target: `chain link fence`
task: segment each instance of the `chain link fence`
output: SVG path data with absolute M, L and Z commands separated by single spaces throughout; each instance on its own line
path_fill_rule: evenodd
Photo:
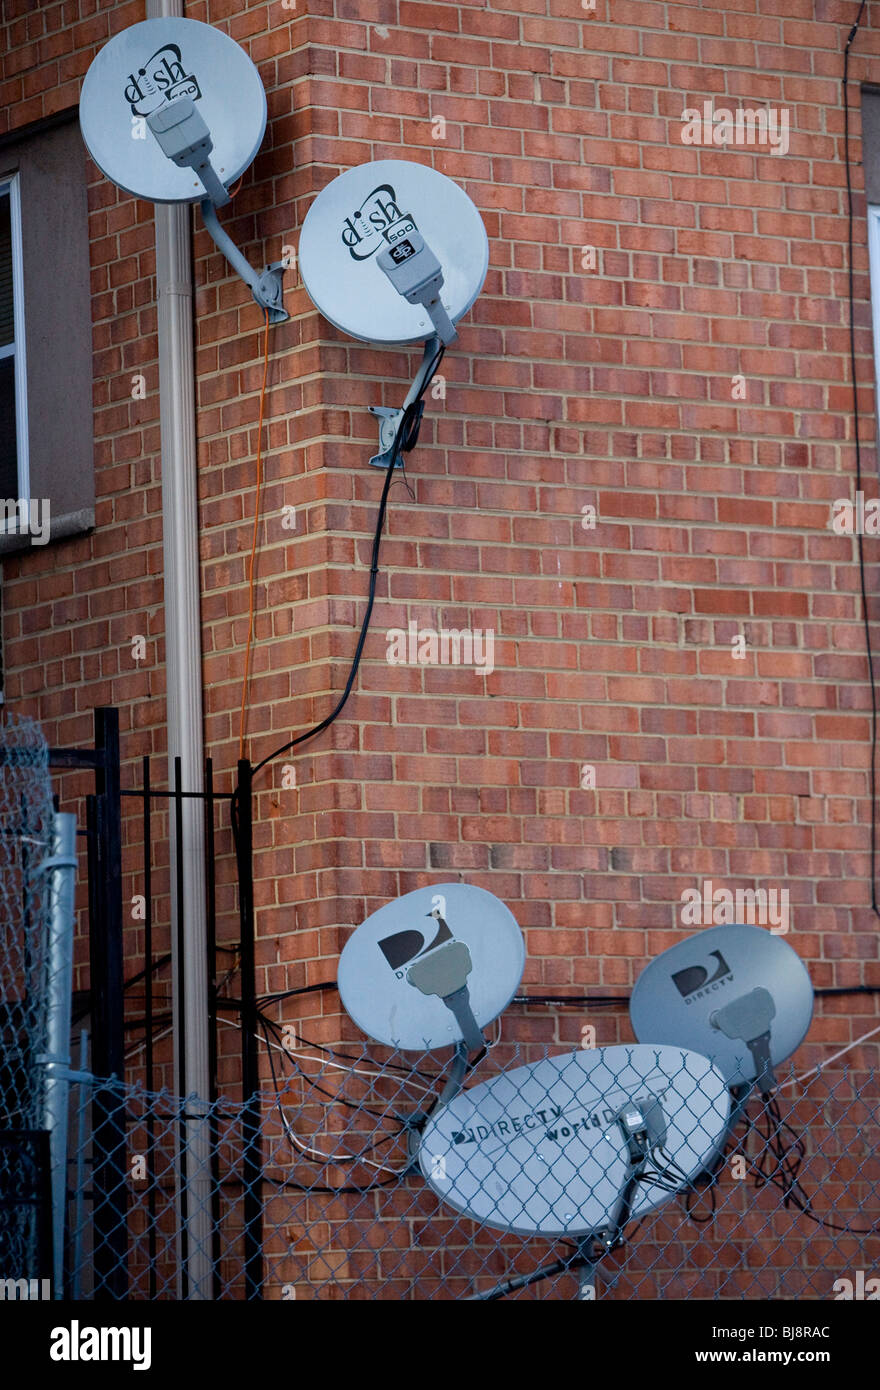
M 33 1060 L 45 1048 L 48 1012 L 49 881 L 42 867 L 50 852 L 52 829 L 52 796 L 47 744 L 36 723 L 8 716 L 0 731 L 0 965 L 0 1110 L 3 1128 L 35 1128 L 42 1120 L 43 1102 L 40 1069 Z
M 32 721 L 7 714 L 0 731 L 0 1272 L 46 1266 L 45 1236 L 41 1226 L 48 1199 L 45 1121 L 46 1091 L 45 1069 L 37 1060 L 46 1052 L 49 1009 L 50 882 L 44 866 L 51 853 L 53 808 L 47 744 L 38 726 Z
M 585 1097 L 577 1056 L 512 1044 L 490 1052 L 464 1078 L 464 1090 L 444 1110 L 439 1100 L 450 1071 L 436 1054 L 391 1053 L 371 1045 L 339 1051 L 304 1047 L 289 1038 L 274 1085 L 253 1108 L 221 1099 L 209 1106 L 108 1081 L 77 1085 L 73 1109 L 68 1246 L 69 1293 L 84 1300 L 101 1294 L 93 1233 L 107 1224 L 96 1219 L 89 1118 L 96 1091 L 124 1117 L 125 1153 L 118 1189 L 103 1193 L 125 1228 L 113 1241 L 129 1298 L 408 1299 L 528 1298 L 829 1299 L 862 1296 L 880 1262 L 880 1235 L 874 1233 L 880 1206 L 880 1072 L 874 1067 L 818 1069 L 805 1078 L 781 1074 L 772 1098 L 738 1090 L 726 1125 L 706 1099 L 712 1084 L 692 1073 L 694 1054 L 682 1054 L 681 1072 L 637 1076 L 605 1075 L 598 1106 Z M 557 1083 L 538 1104 L 533 1085 L 521 1091 L 520 1129 L 504 1135 L 490 1113 L 495 1088 L 505 1113 L 516 1119 L 517 1067 L 555 1054 L 559 1077 L 572 1083 L 562 1105 Z M 647 1117 L 646 1155 L 616 1232 L 609 1214 L 635 1164 L 620 1126 L 620 1080 Z M 540 1223 L 562 1195 L 571 1198 L 563 1229 L 544 1235 L 499 1229 L 468 1214 L 481 1207 L 507 1211 L 508 1226 Z M 182 1153 L 188 1143 L 210 1152 L 210 1172 L 188 1192 Z M 482 1130 L 462 1133 L 454 1117 L 480 1082 Z M 195 1283 L 190 1271 L 207 1266 L 211 1279 Z
M 245 1031 L 241 1001 L 229 1000 L 217 1078 L 231 1094 L 209 1102 L 134 1085 L 148 1040 L 161 1046 L 167 1020 L 150 1009 L 133 1022 L 146 1036 L 129 1047 L 127 1081 L 90 1077 L 85 1035 L 72 1070 L 50 1062 L 52 797 L 46 744 L 36 724 L 9 719 L 0 735 L 0 1297 L 24 1296 L 19 1287 L 52 1269 L 52 1292 L 80 1299 L 366 1299 L 589 1298 L 817 1299 L 875 1297 L 880 1291 L 880 1078 L 874 1034 L 807 1074 L 778 1069 L 774 1094 L 763 1097 L 745 1083 L 729 1093 L 695 1056 L 631 1045 L 572 1049 L 530 1040 L 554 1036 L 552 1022 L 506 1018 L 483 1056 L 469 1062 L 458 1054 L 395 1052 L 368 1042 L 317 1044 L 257 1009 L 259 1038 Z M 244 1101 L 234 1032 L 262 1048 L 264 1090 Z M 320 1036 L 336 1038 L 349 1024 L 325 1015 Z M 232 946 L 221 992 L 238 967 Z M 170 1075 L 169 1040 L 160 1062 Z

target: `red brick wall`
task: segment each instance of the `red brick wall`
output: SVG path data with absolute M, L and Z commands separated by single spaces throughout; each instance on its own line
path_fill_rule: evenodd
M 312 197 L 336 172 L 369 158 L 418 158 L 462 183 L 482 212 L 491 242 L 489 279 L 443 366 L 446 400 L 430 400 L 406 489 L 393 486 L 377 604 L 355 695 L 338 723 L 294 758 L 299 790 L 281 789 L 281 761 L 259 781 L 257 882 L 260 988 L 274 991 L 331 978 L 348 929 L 387 899 L 425 883 L 461 877 L 503 897 L 527 932 L 526 990 L 625 992 L 647 959 L 677 938 L 681 890 L 701 883 L 789 888 L 793 944 L 819 987 L 880 981 L 869 881 L 869 691 L 854 539 L 830 532 L 831 501 L 854 491 L 841 91 L 842 51 L 858 6 L 838 0 L 720 0 L 702 5 L 600 0 L 593 14 L 573 0 L 506 0 L 500 5 L 297 0 L 297 8 L 210 0 L 186 9 L 236 37 L 258 64 L 269 98 L 268 137 L 223 222 L 255 264 L 277 259 L 297 235 Z M 96 703 L 121 706 L 129 786 L 143 752 L 165 753 L 163 611 L 152 209 L 116 191 L 91 165 L 97 532 L 2 565 L 8 704 L 42 719 L 51 742 L 88 742 Z M 417 359 L 353 344 L 317 316 L 295 275 L 287 275 L 288 324 L 272 329 L 256 629 L 246 746 L 255 760 L 326 713 L 343 686 L 363 609 L 380 475 L 365 466 L 376 440 L 368 404 L 399 404 Z M 253 513 L 262 344 L 261 315 L 199 227 L 195 244 L 206 744 L 225 788 L 235 765 L 248 607 L 246 576 Z M 7 1 L 0 33 L 0 120 L 14 128 L 72 103 L 96 46 L 143 14 L 143 6 Z M 867 491 L 875 495 L 874 392 L 857 84 L 879 79 L 880 38 L 871 6 L 851 57 L 857 349 Z M 495 630 L 496 672 L 388 666 L 385 631 L 408 623 Z M 683 145 L 681 112 L 711 98 L 719 108 L 765 105 L 790 112 L 790 151 Z M 872 1026 L 873 997 L 822 1000 L 802 1060 L 811 1064 Z M 585 1015 L 545 1008 L 509 1024 L 520 1036 L 576 1044 Z M 289 1011 L 325 1042 L 358 1036 L 327 993 Z M 133 633 L 148 635 L 149 659 L 137 668 L 128 654 Z M 617 1039 L 619 1014 L 597 1017 L 600 1043 Z M 596 767 L 596 790 L 580 790 L 581 765 Z M 131 375 L 143 371 L 147 398 L 131 400 Z M 281 506 L 296 507 L 297 531 L 282 528 Z M 597 508 L 596 530 L 581 527 L 584 506 Z M 583 247 L 596 247 L 596 270 L 583 268 Z M 877 544 L 866 542 L 872 591 Z

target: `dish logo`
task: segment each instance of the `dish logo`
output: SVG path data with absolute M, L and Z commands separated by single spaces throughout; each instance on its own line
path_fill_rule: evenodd
M 720 951 L 712 951 L 709 958 L 717 963 L 714 972 L 710 977 L 709 969 L 701 965 L 694 965 L 674 973 L 671 977 L 682 997 L 687 999 L 692 995 L 699 997 L 705 991 L 717 989 L 722 982 L 726 983 L 725 976 L 732 978 L 732 973 Z
M 445 898 L 440 894 L 432 896 L 432 911 L 426 915 L 434 920 L 437 925 L 437 930 L 429 944 L 426 934 L 420 930 L 408 929 L 393 934 L 376 942 L 398 979 L 403 978 L 404 968 L 414 960 L 448 941 L 454 940 L 453 935 L 444 918 L 446 907 Z
M 130 73 L 124 94 L 133 115 L 143 117 L 151 114 L 165 103 L 169 103 L 182 96 L 187 96 L 198 101 L 202 95 L 196 78 L 190 74 L 186 74 L 179 47 L 174 44 L 167 44 L 157 50 L 136 73 Z
M 387 244 L 393 244 L 417 228 L 411 214 L 400 211 L 395 190 L 391 184 L 384 184 L 376 187 L 368 194 L 361 205 L 343 224 L 340 234 L 343 243 L 354 260 L 361 261 L 368 259 Z

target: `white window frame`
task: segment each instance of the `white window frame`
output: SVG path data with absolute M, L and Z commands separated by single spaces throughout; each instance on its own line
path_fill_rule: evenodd
M 28 499 L 30 490 L 25 335 L 24 285 L 22 245 L 20 177 L 17 173 L 0 178 L 0 194 L 9 195 L 12 253 L 13 313 L 14 341 L 12 347 L 0 347 L 0 356 L 15 355 L 15 374 L 16 440 L 18 471 L 18 498 Z M 14 535 L 19 529 L 20 517 L 18 513 L 13 521 L 0 516 L 0 532 Z

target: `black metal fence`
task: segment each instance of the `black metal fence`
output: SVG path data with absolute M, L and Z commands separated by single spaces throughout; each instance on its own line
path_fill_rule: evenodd
M 55 747 L 48 750 L 48 764 L 54 773 L 90 773 L 93 788 L 82 795 L 54 798 L 56 810 L 76 808 L 78 834 L 85 847 L 86 904 L 81 939 L 88 948 L 88 980 L 75 994 L 73 1048 L 83 1074 L 137 1084 L 155 1094 L 185 1075 L 187 962 L 184 946 L 186 904 L 183 888 L 185 803 L 197 800 L 203 805 L 207 955 L 200 967 L 207 975 L 207 1047 L 210 1073 L 209 1106 L 218 1100 L 219 1022 L 230 1013 L 252 1023 L 241 1029 L 234 1083 L 225 1088 L 244 1101 L 245 1163 L 250 1178 L 244 1226 L 250 1287 L 257 1290 L 261 1280 L 260 1126 L 255 1111 L 248 1120 L 248 1098 L 258 1087 L 252 859 L 251 766 L 241 760 L 234 791 L 218 791 L 211 758 L 205 761 L 203 788 L 183 787 L 180 758 L 172 761 L 169 786 L 158 786 L 150 757 L 142 758 L 140 786 L 123 787 L 118 710 L 103 707 L 94 711 L 94 745 L 86 748 Z M 88 1126 L 80 1113 L 74 1118 L 80 1145 L 87 1134 L 88 1164 L 74 1175 L 88 1190 L 91 1278 L 99 1297 L 122 1298 L 129 1293 L 128 1209 L 131 1195 L 125 1108 L 113 1086 L 96 1086 L 90 1093 Z M 5 1211 L 19 1212 L 47 1191 L 46 1151 L 36 1130 L 29 1150 L 21 1149 L 22 1124 L 40 1123 L 9 1104 L 0 1113 L 0 1139 L 6 1156 L 0 1170 L 0 1274 L 23 1261 L 2 1239 Z M 12 952 L 11 921 L 7 919 L 1 963 L 4 1009 L 20 1035 L 22 1009 L 46 1009 L 45 978 L 26 967 L 22 951 Z M 222 857 L 232 903 L 218 911 L 218 836 L 230 836 L 234 816 L 236 832 Z M 218 987 L 220 965 L 233 956 L 241 997 L 227 998 Z M 176 982 L 170 1001 L 157 992 L 157 979 L 172 966 Z M 182 1259 L 186 1266 L 188 1187 L 182 1190 Z M 40 1250 L 44 1248 L 51 1207 L 40 1209 Z M 41 1072 L 34 1056 L 29 1056 L 27 1086 L 37 1085 Z M 156 1224 L 147 1221 L 147 1255 L 156 1254 Z M 148 1212 L 158 1210 L 156 1190 L 147 1192 Z M 218 921 L 222 916 L 228 940 L 218 942 Z M 0 763 L 15 761 L 15 748 L 6 748 Z M 155 1133 L 156 1118 L 148 1114 L 148 1142 Z M 15 1056 L 6 1036 L 5 1065 Z M 216 1192 L 212 1198 L 214 1223 L 220 1211 Z M 21 1183 L 26 1170 L 32 1180 L 26 1193 Z M 128 904 L 124 883 L 136 890 Z M 3 888 L 10 888 L 10 873 L 3 873 Z M 23 831 L 18 821 L 14 829 L 17 844 Z M 30 941 L 28 920 L 19 930 Z M 131 1047 L 132 1035 L 140 1033 L 143 1041 Z M 35 1278 L 34 1253 L 27 1259 Z M 168 1044 L 161 1042 L 166 1021 Z

